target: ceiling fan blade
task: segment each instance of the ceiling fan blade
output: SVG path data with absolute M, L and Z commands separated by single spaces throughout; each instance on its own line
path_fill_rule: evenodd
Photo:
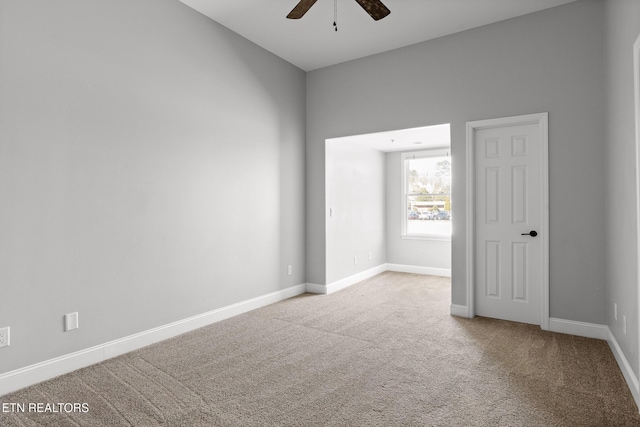
M 317 0 L 301 0 L 294 8 L 286 17 L 290 19 L 300 19 L 313 5 Z
M 359 5 L 376 21 L 381 19 L 385 17 L 390 14 L 390 10 L 379 0 L 356 0 Z

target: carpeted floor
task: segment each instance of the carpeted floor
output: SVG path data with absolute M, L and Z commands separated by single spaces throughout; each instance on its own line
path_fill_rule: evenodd
M 541 331 L 539 327 L 484 318 L 464 319 L 449 316 L 450 284 L 447 278 L 386 272 L 332 295 L 320 296 L 305 294 L 171 339 L 5 396 L 0 397 L 0 404 L 24 403 L 26 411 L 0 412 L 0 426 L 121 426 L 567 426 L 640 426 L 640 415 L 606 342 Z M 28 403 L 77 403 L 87 404 L 74 413 L 29 412 Z

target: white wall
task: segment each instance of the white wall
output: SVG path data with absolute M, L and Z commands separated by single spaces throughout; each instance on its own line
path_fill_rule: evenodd
M 349 141 L 349 137 L 326 140 L 326 206 L 330 213 L 326 219 L 326 239 L 327 285 L 386 263 L 451 270 L 451 241 L 436 241 L 420 239 L 405 239 L 401 238 L 402 208 L 402 174 L 401 153 L 384 153 Z M 354 264 L 354 257 L 358 257 L 358 263 Z M 373 259 L 367 259 L 370 251 Z
M 597 201 L 605 199 L 605 155 L 604 58 L 604 3 L 597 0 L 584 0 L 377 55 L 310 72 L 307 77 L 307 281 L 325 284 L 325 185 L 324 140 L 330 138 L 451 122 L 453 162 L 465 164 L 465 125 L 467 121 L 549 111 L 550 123 L 550 281 L 551 315 L 558 318 L 601 324 L 606 323 L 605 241 L 606 235 L 602 209 Z M 465 248 L 465 168 L 455 168 L 453 176 L 455 213 L 453 221 L 452 303 L 466 305 Z
M 606 256 L 607 266 L 607 306 L 608 312 L 607 323 L 637 376 L 640 374 L 640 357 L 638 353 L 638 319 L 637 234 L 635 185 L 637 170 L 636 165 L 633 64 L 633 44 L 640 33 L 640 3 L 636 0 L 610 0 L 606 2 L 607 100 L 607 138 L 608 146 L 606 159 L 608 169 L 606 199 L 605 205 L 611 207 L 604 210 L 606 220 L 607 244 Z M 622 314 L 627 316 L 627 335 L 622 332 Z M 613 303 L 618 304 L 618 320 L 614 319 Z
M 386 184 L 387 206 L 386 210 L 387 224 L 386 232 L 387 252 L 387 263 L 451 270 L 451 241 L 444 241 L 402 238 L 402 223 L 403 219 L 402 200 L 404 196 L 402 188 L 402 179 L 403 175 L 401 153 L 397 152 L 386 153 Z
M 0 350 L 0 373 L 9 371 L 304 282 L 304 179 L 305 73 L 174 0 L 28 1 L 0 0 L 0 290 L 0 326 L 11 326 L 11 346 Z M 63 333 L 63 314 L 79 311 L 80 329 Z M 286 275 L 286 265 L 294 265 L 294 275 Z
M 385 156 L 382 152 L 357 145 L 342 139 L 326 141 L 326 199 L 327 207 L 333 214 L 327 216 L 326 235 L 327 285 L 331 283 L 377 266 L 386 262 L 385 219 Z M 373 256 L 369 261 L 369 251 Z M 357 256 L 357 265 L 353 262 Z

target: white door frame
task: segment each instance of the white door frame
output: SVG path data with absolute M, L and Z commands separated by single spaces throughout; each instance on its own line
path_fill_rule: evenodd
M 540 169 L 541 175 L 540 189 L 543 202 L 540 207 L 540 214 L 541 220 L 539 238 L 541 239 L 542 261 L 542 270 L 541 274 L 542 286 L 540 297 L 541 301 L 541 328 L 549 331 L 549 195 L 548 172 L 548 113 L 542 113 L 467 122 L 466 129 L 466 222 L 467 231 L 466 238 L 467 317 L 475 317 L 475 199 L 475 151 L 474 143 L 476 130 L 514 125 L 534 124 L 538 125 L 540 133 Z
M 633 46 L 634 70 L 634 87 L 635 109 L 635 135 L 636 139 L 635 143 L 636 157 L 636 209 L 637 233 L 636 237 L 637 241 L 637 277 L 638 297 L 637 306 L 640 311 L 640 36 L 639 34 Z M 638 349 L 640 352 L 640 316 L 638 316 Z

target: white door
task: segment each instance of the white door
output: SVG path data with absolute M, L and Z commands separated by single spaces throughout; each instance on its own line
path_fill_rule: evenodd
M 541 325 L 543 318 L 543 288 L 546 266 L 544 244 L 546 240 L 546 209 L 546 162 L 541 154 L 546 155 L 546 148 L 542 149 L 540 122 L 519 122 L 507 119 L 506 124 L 475 128 L 473 132 L 474 170 L 475 217 L 474 221 L 475 287 L 475 315 Z

